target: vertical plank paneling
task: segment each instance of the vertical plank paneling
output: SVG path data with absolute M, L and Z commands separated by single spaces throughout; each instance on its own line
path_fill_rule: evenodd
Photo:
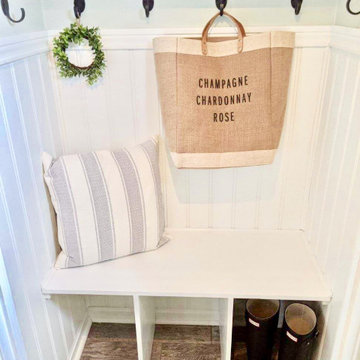
M 107 62 L 106 79 L 107 84 L 106 89 L 107 108 L 111 139 L 110 140 L 110 145 L 113 150 L 121 146 L 134 144 L 133 118 L 133 114 L 131 86 L 130 61 L 130 53 L 127 51 L 106 51 L 106 58 Z
M 327 245 L 328 254 L 326 260 L 326 272 L 330 279 L 335 277 L 335 267 L 332 265 L 337 257 L 344 244 L 336 239 L 342 239 L 346 230 L 346 222 L 349 216 L 350 206 L 353 195 L 356 170 L 359 163 L 360 145 L 359 139 L 360 137 L 360 124 L 356 115 L 360 110 L 360 103 L 356 100 L 360 95 L 360 65 L 357 60 L 357 71 L 353 72 L 356 74 L 355 81 L 355 88 L 353 94 L 352 103 L 349 108 L 344 110 L 349 114 L 349 121 L 347 127 L 347 131 L 345 143 L 340 152 L 342 155 L 342 160 L 341 175 L 338 179 L 337 188 L 335 193 L 336 199 L 332 211 L 332 218 L 330 221 L 330 229 L 328 234 Z
M 188 192 L 189 210 L 190 211 L 189 218 L 190 224 L 188 225 L 192 228 L 206 228 L 210 226 L 209 221 L 209 214 L 208 210 L 209 198 L 209 189 L 210 185 L 209 178 L 209 170 L 203 170 L 188 170 L 189 180 L 189 194 Z
M 61 137 L 46 54 L 40 54 L 0 68 L 0 125 L 1 173 L 0 184 L 2 217 L 0 243 L 9 276 L 28 355 L 31 360 L 48 359 L 61 360 L 66 358 L 86 314 L 86 308 L 82 298 L 65 298 L 66 304 L 59 306 L 54 302 L 44 300 L 41 293 L 40 283 L 55 259 L 55 250 L 52 225 L 49 213 L 49 206 L 42 177 L 41 154 L 45 150 L 56 156 L 62 152 Z
M 298 80 L 296 96 L 296 105 L 290 116 L 294 117 L 292 125 L 291 134 L 286 147 L 283 149 L 286 155 L 283 166 L 285 173 L 281 193 L 281 201 L 279 215 L 278 225 L 280 229 L 293 229 L 302 227 L 302 220 L 299 213 L 304 211 L 305 201 L 308 189 L 306 185 L 308 178 L 307 170 L 311 157 L 312 142 L 315 140 L 312 135 L 317 127 L 320 120 L 316 115 L 322 83 L 322 69 L 324 61 L 324 50 L 316 48 L 306 48 L 302 50 L 301 61 L 298 72 Z M 293 204 L 297 204 L 296 208 Z
M 167 223 L 169 227 L 201 227 L 256 229 L 295 229 L 302 228 L 306 203 L 304 199 L 309 187 L 308 165 L 317 137 L 312 135 L 318 126 L 317 105 L 324 84 L 321 78 L 327 74 L 321 71 L 325 60 L 323 48 L 296 48 L 294 55 L 294 61 L 289 92 L 289 101 L 281 143 L 274 164 L 262 167 L 218 170 L 179 170 L 175 168 L 169 155 L 163 146 L 161 156 Z M 101 147 L 114 148 L 139 142 L 152 135 L 163 132 L 159 122 L 160 114 L 152 51 L 124 48 L 119 43 L 119 50 L 106 51 L 108 66 L 104 79 L 91 89 L 80 80 L 70 81 L 57 78 L 60 95 L 66 139 L 62 140 L 67 146 L 67 152 L 91 150 Z M 82 92 L 86 101 L 80 101 Z M 83 134 L 80 140 L 81 130 Z
M 328 82 L 327 80 L 326 86 L 327 90 L 325 95 L 323 111 L 321 115 L 321 121 L 314 164 L 312 177 L 312 181 L 310 201 L 310 205 L 308 213 L 308 223 L 306 227 L 308 234 L 308 240 L 315 250 L 317 241 L 314 235 L 316 232 L 316 228 L 318 220 L 319 208 L 320 204 L 317 200 L 319 191 L 321 190 L 322 168 L 323 164 L 322 161 L 326 140 L 326 135 L 328 131 L 329 123 L 327 119 L 331 110 L 331 104 L 336 92 L 336 84 L 334 76 L 338 76 L 336 71 L 339 62 L 338 55 L 332 53 L 330 60 Z
M 235 169 L 220 169 L 212 172 L 212 178 L 212 227 L 217 228 L 234 228 L 234 222 L 233 215 L 232 213 L 234 209 L 234 193 L 236 185 L 236 178 L 234 175 Z
M 323 244 L 320 240 L 319 235 L 322 219 L 327 209 L 324 208 L 330 178 L 329 177 L 329 172 L 331 168 L 332 160 L 334 153 L 334 147 L 340 120 L 339 116 L 339 107 L 341 110 L 341 102 L 343 98 L 340 92 L 345 90 L 345 86 L 348 63 L 347 66 L 339 69 L 334 80 L 335 84 L 330 95 L 331 97 L 330 106 L 326 115 L 326 121 L 324 133 L 324 140 L 321 151 L 320 170 L 320 176 L 318 186 L 318 200 L 317 205 L 313 220 L 315 224 L 312 235 L 317 243 L 317 251 L 319 255 Z M 344 64 L 345 56 L 340 54 L 338 59 L 339 63 Z M 323 265 L 323 253 L 319 262 Z
M 165 179 L 167 195 L 166 196 L 167 202 L 166 206 L 167 210 L 167 219 L 169 227 L 180 228 L 188 227 L 190 224 L 190 220 L 188 214 L 190 192 L 189 185 L 189 178 L 190 170 L 182 170 L 176 169 L 171 160 L 168 151 L 163 148 L 166 152 L 166 177 Z
M 86 127 L 90 140 L 88 144 L 90 148 L 83 148 L 83 151 L 89 151 L 89 149 L 100 150 L 108 148 L 111 141 L 110 132 L 111 134 L 106 96 L 106 87 L 102 85 L 107 82 L 107 76 L 106 76 L 98 82 L 95 86 L 82 86 L 81 89 L 82 93 L 78 95 L 80 101 L 82 95 L 85 99 L 82 109 L 85 119 Z M 78 79 L 79 83 L 82 79 Z
M 57 79 L 58 93 L 58 100 L 61 101 L 60 106 L 62 115 L 61 122 L 62 120 L 61 126 L 64 130 L 63 133 L 66 137 L 63 141 L 66 153 L 83 152 L 91 148 L 92 139 L 86 116 L 87 114 L 85 91 L 83 84 L 77 79 L 60 79 L 56 69 L 53 63 L 54 59 L 50 57 L 52 63 L 51 67 L 53 72 L 54 72 L 53 79 Z
M 152 51 L 139 50 L 131 52 L 131 62 L 132 82 L 131 86 L 132 90 L 134 108 L 135 108 L 133 121 L 135 122 L 136 132 L 136 137 L 135 141 L 139 143 L 154 135 L 158 135 L 160 131 L 158 119 L 159 119 L 159 103 L 157 93 L 154 58 Z
M 343 294 L 347 292 L 347 276 L 351 275 L 352 263 L 348 261 L 356 245 L 357 217 L 359 206 L 359 145 L 360 127 L 358 119 L 359 77 L 351 76 L 360 69 L 358 59 L 339 52 L 333 52 L 328 69 L 326 50 L 314 47 L 296 48 L 289 92 L 289 100 L 283 136 L 274 164 L 262 167 L 216 170 L 181 170 L 175 169 L 165 147 L 161 145 L 161 165 L 164 182 L 163 186 L 168 227 L 201 227 L 259 229 L 303 229 L 309 230 L 309 239 L 334 287 L 335 299 L 329 319 L 330 328 L 324 339 L 324 358 L 331 359 L 337 328 L 341 331 L 341 317 L 344 311 Z M 55 252 L 51 226 L 41 173 L 40 154 L 44 149 L 54 155 L 105 148 L 114 149 L 139 142 L 152 135 L 162 132 L 152 51 L 120 48 L 106 51 L 107 69 L 104 78 L 94 87 L 87 86 L 82 79 L 64 80 L 59 78 L 51 59 L 49 72 L 46 54 L 40 55 L 0 68 L 1 92 L 1 154 L 6 172 L 1 172 L 1 216 L 2 233 L 9 242 L 0 242 L 11 274 L 16 302 L 31 359 L 66 359 L 85 313 L 84 299 L 80 297 L 58 297 L 56 301 L 46 302 L 41 298 L 39 285 L 45 271 L 54 261 Z M 91 306 L 125 306 L 119 298 L 87 298 Z M 194 308 L 194 304 L 185 299 L 176 305 L 185 309 Z M 340 94 L 354 94 L 348 98 Z
M 0 236 L 1 243 L 0 243 L 9 280 L 19 321 L 22 321 L 21 328 L 25 344 L 27 351 L 35 355 L 40 359 L 42 359 L 42 355 L 40 345 L 37 336 L 36 325 L 28 294 L 25 290 L 24 269 L 22 267 L 13 227 L 5 194 L 4 186 L 1 177 L 0 180 L 0 222 L 1 226 L 0 230 L 1 238 Z M 0 129 L 0 133 L 3 137 L 3 127 L 1 123 Z
M 332 253 L 333 247 L 330 242 L 330 237 L 336 228 L 340 227 L 339 220 L 343 215 L 344 207 L 341 199 L 347 199 L 348 186 L 341 188 L 339 187 L 342 179 L 348 181 L 347 172 L 352 168 L 346 167 L 345 154 L 346 154 L 349 140 L 350 130 L 354 130 L 351 116 L 351 110 L 354 105 L 355 98 L 346 95 L 349 93 L 354 94 L 356 77 L 357 69 L 357 64 L 354 62 L 349 62 L 345 77 L 346 84 L 343 89 L 341 97 L 341 103 L 337 112 L 335 112 L 339 122 L 337 125 L 337 134 L 335 142 L 332 149 L 332 154 L 331 167 L 328 172 L 327 185 L 327 192 L 323 201 L 323 209 L 321 213 L 318 238 L 322 240 L 322 245 L 319 250 L 322 254 L 318 259 L 322 259 L 321 264 L 330 278 L 330 269 L 325 266 L 329 260 L 334 260 L 338 253 Z M 340 217 L 334 218 L 336 208 L 341 209 Z M 344 123 L 342 119 L 350 119 Z M 354 149 L 350 149 L 352 153 Z
M 306 225 L 308 239 L 333 290 L 333 299 L 328 311 L 327 325 L 323 332 L 319 358 L 334 360 L 347 358 L 342 345 L 346 328 L 353 281 L 357 267 L 357 261 L 360 248 L 358 214 L 360 210 L 360 125 L 358 119 L 360 108 L 358 100 L 360 93 L 360 62 L 359 58 L 340 50 L 332 49 L 328 75 L 327 89 L 324 99 L 324 103 L 319 130 L 318 143 L 315 154 L 313 177 L 310 194 L 308 215 Z
M 257 216 L 258 192 L 259 184 L 261 180 L 261 167 L 249 167 L 247 168 L 240 168 L 235 170 L 234 178 L 234 183 L 235 189 L 233 203 L 234 201 L 234 212 L 233 214 L 234 228 L 243 229 L 251 229 L 255 228 L 256 224 L 255 220 Z
M 316 127 L 315 125 L 312 132 L 311 151 L 310 150 L 311 155 L 308 162 L 306 187 L 305 194 L 309 194 L 303 200 L 304 204 L 303 209 L 302 223 L 301 228 L 305 229 L 310 216 L 311 211 L 310 211 L 312 203 L 311 198 L 311 190 L 314 190 L 311 186 L 315 178 L 315 173 L 319 173 L 316 171 L 315 162 L 317 154 L 316 150 L 318 147 L 319 138 L 323 138 L 319 132 L 322 122 L 322 116 L 324 107 L 327 85 L 329 77 L 329 68 L 331 56 L 331 50 L 327 48 L 323 50 L 323 62 L 321 72 L 321 81 L 319 85 L 319 89 L 320 89 L 317 102 L 317 107 L 315 115 Z
M 264 166 L 262 170 L 262 179 L 260 191 L 260 197 L 258 219 L 257 218 L 259 229 L 279 229 L 279 217 L 282 200 L 282 192 L 288 169 L 284 166 L 288 163 L 290 154 L 288 150 L 291 144 L 293 133 L 298 90 L 303 49 L 295 49 L 293 63 L 288 100 L 288 104 L 284 124 L 284 128 L 280 144 L 280 150 L 277 154 L 273 164 Z
M 25 269 L 33 269 L 32 276 L 27 272 L 26 286 L 27 291 L 33 295 L 30 297 L 33 310 L 37 315 L 38 327 L 38 335 L 47 341 L 41 342 L 42 350 L 43 354 L 53 354 L 55 350 L 51 348 L 51 336 L 49 323 L 42 299 L 39 291 L 35 292 L 35 286 L 41 282 L 41 278 L 39 272 L 39 263 L 45 263 L 46 252 L 42 248 L 40 254 L 39 262 L 36 261 L 36 239 L 42 236 L 39 232 L 38 219 L 32 215 L 37 213 L 33 209 L 35 201 L 31 178 L 32 173 L 29 162 L 29 151 L 27 141 L 25 137 L 23 124 L 24 118 L 23 110 L 21 107 L 13 65 L 9 68 L 0 70 L 0 80 L 2 87 L 4 103 L 6 104 L 6 112 L 4 115 L 4 123 L 7 139 L 7 143 L 2 146 L 8 146 L 9 157 L 7 166 L 8 172 L 4 177 L 5 181 L 12 177 L 12 181 L 5 182 L 5 190 L 9 191 L 8 196 L 14 197 L 13 201 L 8 201 L 10 216 L 20 222 L 21 226 L 14 227 L 14 231 L 17 241 L 21 241 L 21 239 L 27 239 L 19 249 Z M 35 226 L 30 225 L 34 220 Z

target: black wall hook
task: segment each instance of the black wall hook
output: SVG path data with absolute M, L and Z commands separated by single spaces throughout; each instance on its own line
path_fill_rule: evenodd
M 8 0 L 1 0 L 1 6 L 4 14 L 10 21 L 14 23 L 18 23 L 22 22 L 25 18 L 25 11 L 22 7 L 21 10 L 21 15 L 20 19 L 16 20 L 15 21 L 12 17 L 11 19 L 9 7 Z
M 303 1 L 304 0 L 291 0 L 291 4 L 292 6 L 295 10 L 295 14 L 298 15 L 300 13 Z
M 143 6 L 145 10 L 146 16 L 147 17 L 149 17 L 150 11 L 153 9 L 154 5 L 154 0 L 143 0 Z
M 359 12 L 355 12 L 351 9 L 350 4 L 351 6 L 351 0 L 348 0 L 346 6 L 347 9 L 350 14 L 354 15 L 358 15 L 360 14 L 360 10 Z
M 223 16 L 223 13 L 225 8 L 227 4 L 227 0 L 216 0 L 216 5 L 217 7 L 220 11 L 220 15 Z
M 74 13 L 76 18 L 79 19 L 84 11 L 86 6 L 85 1 L 86 0 L 74 0 Z

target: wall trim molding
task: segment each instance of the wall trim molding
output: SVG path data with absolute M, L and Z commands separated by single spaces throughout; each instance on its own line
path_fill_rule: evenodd
M 82 353 L 92 324 L 92 321 L 89 315 L 87 314 L 76 335 L 71 349 L 69 353 L 68 360 L 80 360 L 81 358 Z
M 113 29 L 103 30 L 101 33 L 105 50 L 152 50 L 152 41 L 155 37 L 162 36 L 174 36 L 199 37 L 203 28 L 176 28 L 148 29 Z M 325 47 L 329 45 L 332 26 L 267 26 L 263 27 L 257 26 L 251 26 L 246 29 L 249 35 L 261 32 L 276 31 L 289 31 L 296 32 L 296 47 Z M 230 27 L 220 27 L 212 29 L 211 33 L 216 36 L 230 36 L 235 34 L 234 28 Z M 58 33 L 55 31 L 48 32 L 50 39 Z
M 106 307 L 88 306 L 88 312 L 89 316 L 92 322 L 101 323 L 117 323 L 130 324 L 135 323 L 135 318 L 133 309 L 128 308 L 110 307 Z
M 212 325 L 214 326 L 219 325 L 219 311 L 211 310 L 171 309 L 156 309 L 156 324 L 183 325 Z M 88 307 L 89 316 L 92 322 L 105 323 L 135 323 L 134 313 L 132 309 L 115 307 Z
M 215 326 L 220 326 L 219 311 L 206 310 L 202 310 L 196 309 L 197 310 L 185 309 L 156 309 L 156 324 L 179 325 L 192 325 Z
M 13 62 L 32 56 L 42 53 L 45 53 L 49 51 L 49 40 L 48 33 L 45 31 L 41 32 L 36 32 L 28 34 L 15 36 L 7 37 L 0 39 L 0 65 L 4 65 Z
M 270 31 L 291 31 L 296 32 L 296 38 L 295 47 L 300 48 L 323 47 L 332 47 L 341 50 L 359 55 L 360 53 L 360 29 L 350 28 L 339 26 L 251 26 L 247 28 L 248 34 Z M 151 50 L 153 38 L 159 36 L 181 36 L 196 37 L 200 35 L 202 28 L 178 28 L 148 29 L 144 28 L 142 29 L 130 29 L 102 30 L 102 34 L 105 50 Z M 28 57 L 47 52 L 52 48 L 52 39 L 59 31 L 43 31 L 28 34 L 8 37 L 0 39 L 0 65 L 7 64 Z M 212 34 L 219 36 L 228 36 L 234 34 L 234 29 L 229 27 L 212 29 Z
M 349 28 L 338 26 L 334 26 L 331 33 L 330 47 L 339 50 L 356 55 L 360 55 L 360 28 Z

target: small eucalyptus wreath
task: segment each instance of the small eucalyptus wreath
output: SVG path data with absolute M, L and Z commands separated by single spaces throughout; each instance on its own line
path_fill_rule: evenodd
M 62 77 L 69 78 L 79 76 L 85 76 L 89 85 L 93 85 L 103 74 L 103 70 L 105 69 L 105 56 L 102 47 L 101 37 L 99 33 L 99 28 L 90 28 L 83 26 L 79 23 L 73 23 L 70 27 L 63 30 L 58 37 L 53 40 L 53 53 L 56 60 L 56 63 L 60 70 L 60 74 Z M 70 43 L 74 43 L 80 45 L 85 40 L 87 40 L 94 54 L 94 61 L 88 66 L 84 67 L 76 66 L 70 62 L 66 51 Z

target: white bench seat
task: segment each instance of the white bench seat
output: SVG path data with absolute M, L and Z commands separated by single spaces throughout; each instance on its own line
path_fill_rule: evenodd
M 156 251 L 136 255 L 116 260 L 85 267 L 61 270 L 52 269 L 42 284 L 42 290 L 45 295 L 58 294 L 116 295 L 130 295 L 221 298 L 251 298 L 318 301 L 327 302 L 331 300 L 331 291 L 324 280 L 320 269 L 307 244 L 301 231 L 251 231 L 175 229 L 166 230 L 173 237 L 170 242 Z

